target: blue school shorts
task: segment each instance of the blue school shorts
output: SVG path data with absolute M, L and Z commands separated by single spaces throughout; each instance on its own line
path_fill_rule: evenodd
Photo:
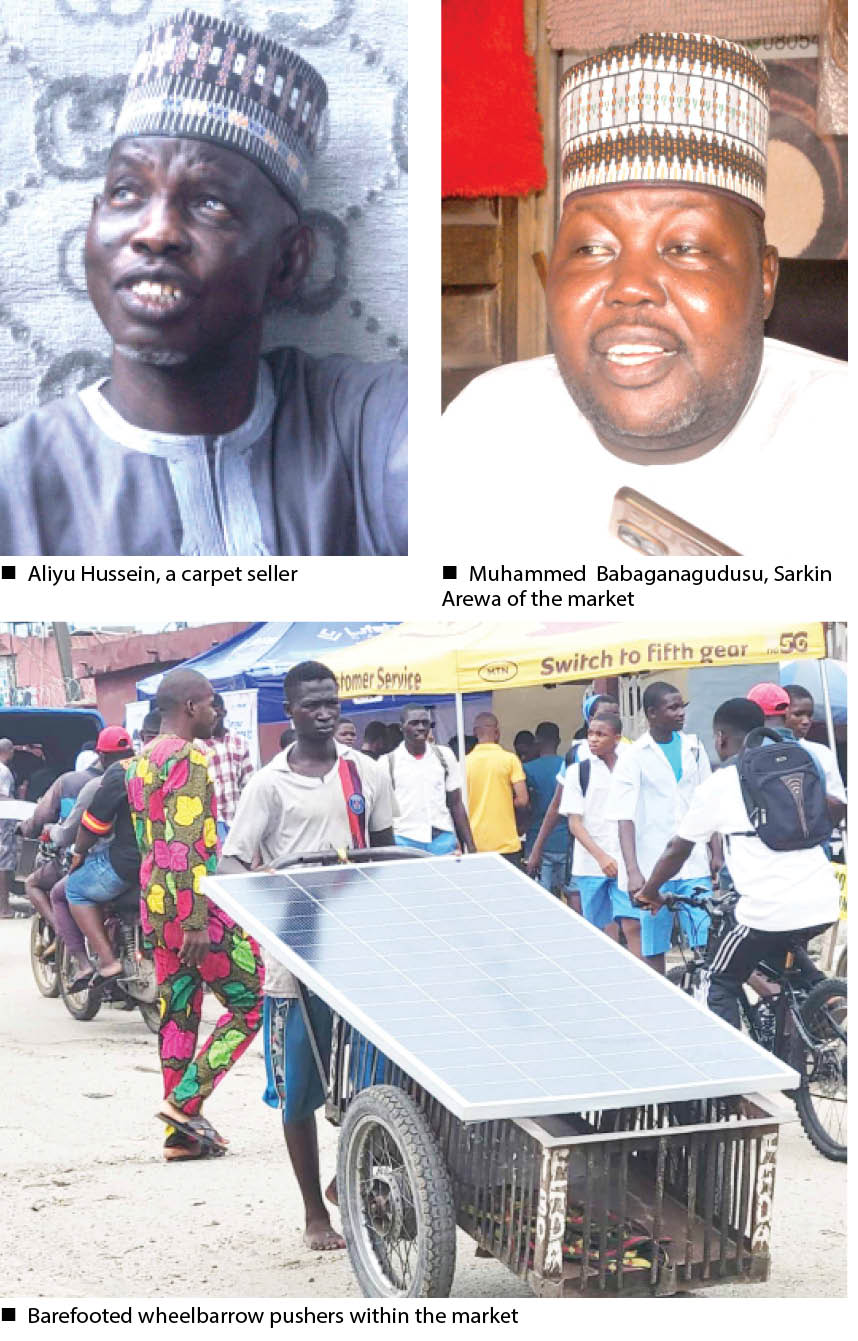
M 428 842 L 407 838 L 401 835 L 394 835 L 394 841 L 396 846 L 414 847 L 436 855 L 446 855 L 454 852 L 458 844 L 456 834 L 451 831 L 443 831 L 435 836 L 432 840 Z
M 666 953 L 670 948 L 674 913 L 663 907 L 653 916 L 645 909 L 641 909 L 641 950 L 645 957 Z M 707 913 L 700 909 L 692 909 L 684 906 L 677 910 L 684 930 L 691 945 L 702 946 L 706 944 L 709 932 L 710 919 Z M 692 897 L 696 887 L 705 886 L 706 895 L 712 896 L 711 878 L 702 876 L 691 879 L 675 879 L 665 883 L 660 891 Z
M 626 917 L 638 920 L 640 916 L 640 910 L 634 908 L 627 893 L 619 889 L 616 879 L 603 876 L 575 875 L 572 880 L 578 889 L 581 899 L 582 913 L 587 921 L 601 929 L 613 920 Z

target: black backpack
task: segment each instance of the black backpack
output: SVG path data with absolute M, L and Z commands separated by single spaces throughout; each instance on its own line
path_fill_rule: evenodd
M 831 836 L 832 823 L 828 810 L 824 786 L 812 755 L 798 741 L 785 741 L 777 732 L 765 727 L 753 729 L 746 737 L 743 749 L 736 762 L 743 798 L 753 828 L 740 836 L 757 836 L 771 849 L 777 851 L 794 851 L 812 848 L 827 841 Z
M 576 741 L 565 754 L 564 759 L 567 770 L 578 763 L 579 767 L 579 783 L 582 795 L 586 796 L 590 778 L 591 766 L 591 759 L 589 755 L 584 760 L 579 760 L 579 750 L 584 741 Z

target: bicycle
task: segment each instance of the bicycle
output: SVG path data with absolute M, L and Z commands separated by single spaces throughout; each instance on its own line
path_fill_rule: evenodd
M 741 1025 L 758 1044 L 797 1070 L 801 1085 L 791 1093 L 803 1130 L 817 1151 L 834 1162 L 847 1159 L 847 981 L 841 978 L 826 978 L 812 986 L 805 978 L 807 951 L 799 944 L 787 952 L 782 963 L 762 959 L 739 993 Z M 714 898 L 701 888 L 694 899 L 668 893 L 662 897 L 673 915 L 682 962 L 667 973 L 669 980 L 706 1005 L 706 967 L 739 898 L 735 890 Z M 706 948 L 689 946 L 678 911 L 683 905 L 705 910 L 710 916 L 710 931 Z

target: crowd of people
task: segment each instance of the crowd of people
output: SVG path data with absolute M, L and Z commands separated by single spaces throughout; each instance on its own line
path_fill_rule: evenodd
M 564 752 L 559 725 L 546 721 L 516 735 L 512 752 L 501 746 L 499 719 L 489 711 L 476 714 L 462 761 L 451 746 L 436 742 L 432 707 L 413 701 L 402 708 L 398 725 L 368 722 L 361 737 L 355 720 L 341 718 L 337 681 L 326 665 L 311 660 L 292 667 L 284 679 L 284 713 L 290 722 L 275 758 L 255 771 L 245 741 L 227 729 L 225 701 L 201 674 L 181 667 L 163 676 L 137 748 L 125 727 L 112 726 L 44 791 L 21 833 L 50 838 L 55 856 L 28 876 L 25 892 L 74 957 L 78 974 L 72 990 L 121 991 L 122 966 L 103 930 L 102 911 L 117 895 L 140 886 L 142 928 L 151 939 L 161 1004 L 159 1050 L 163 1080 L 164 1157 L 172 1161 L 222 1156 L 229 1145 L 201 1109 L 261 1028 L 268 1076 L 263 1101 L 280 1110 L 287 1149 L 305 1207 L 305 1242 L 318 1251 L 345 1247 L 327 1209 L 337 1196 L 334 1179 L 323 1193 L 315 1117 L 325 1098 L 315 1050 L 329 1064 L 332 1018 L 328 1004 L 311 992 L 300 1010 L 295 977 L 203 892 L 204 877 L 274 867 L 294 855 L 374 847 L 415 847 L 432 854 L 497 852 L 627 949 L 663 973 L 677 915 L 691 944 L 705 944 L 709 933 L 706 911 L 684 907 L 678 915 L 664 905 L 664 894 L 710 890 L 728 869 L 739 894 L 734 926 L 718 945 L 710 964 L 709 1006 L 737 1026 L 739 991 L 767 946 L 804 942 L 837 919 L 839 893 L 823 843 L 845 812 L 846 795 L 832 750 L 807 740 L 815 704 L 806 689 L 766 683 L 720 705 L 713 719 L 712 749 L 721 766 L 713 773 L 705 742 L 684 729 L 686 704 L 676 686 L 660 681 L 647 685 L 642 703 L 647 729 L 634 741 L 625 737 L 617 699 L 603 693 L 584 697 L 584 721 Z M 771 759 L 785 757 L 824 802 L 828 833 L 774 851 L 762 838 L 742 783 L 741 763 L 757 733 L 782 749 L 767 752 Z M 204 1043 L 198 1039 L 205 988 L 219 1000 L 224 1011 Z M 0 795 L 12 795 L 11 742 L 0 739 Z M 8 906 L 8 820 L 0 842 Z

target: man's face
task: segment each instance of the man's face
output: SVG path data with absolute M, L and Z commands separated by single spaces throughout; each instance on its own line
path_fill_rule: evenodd
M 407 746 L 413 746 L 419 753 L 424 749 L 430 731 L 432 727 L 432 722 L 428 712 L 422 708 L 408 713 L 402 724 L 403 736 Z
M 649 717 L 650 726 L 660 731 L 680 731 L 684 725 L 686 705 L 680 693 L 674 692 L 664 696 L 656 706 L 650 710 Z
M 88 230 L 85 253 L 88 290 L 94 306 L 119 352 L 134 360 L 167 367 L 221 356 L 236 340 L 258 341 L 267 292 L 282 270 L 281 243 L 284 231 L 297 222 L 294 212 L 255 164 L 236 152 L 196 141 L 153 137 L 120 141 L 111 153 L 102 196 L 96 198 Z
M 340 708 L 337 685 L 333 679 L 305 681 L 297 685 L 292 699 L 286 702 L 287 711 L 292 720 L 298 740 L 318 741 L 333 738 L 339 718 Z
M 214 705 L 214 695 L 210 688 L 209 693 L 200 692 L 198 697 L 189 700 L 188 710 L 194 725 L 196 739 L 205 740 L 212 736 L 217 714 L 217 710 Z
M 339 724 L 336 730 L 335 735 L 338 742 L 350 748 L 355 746 L 357 738 L 357 732 L 354 723 L 350 721 L 344 721 Z
M 688 459 L 720 441 L 736 422 L 756 382 L 762 358 L 763 322 L 772 305 L 777 272 L 777 253 L 769 247 L 762 256 L 751 210 L 716 191 L 672 187 L 620 186 L 573 196 L 565 206 L 550 267 L 547 293 L 550 325 L 557 362 L 570 395 L 592 424 L 604 445 L 630 460 L 652 460 L 655 453 L 680 453 L 656 459 Z
M 592 754 L 601 759 L 615 750 L 620 736 L 606 721 L 600 720 L 595 714 L 588 727 L 587 741 Z
M 809 733 L 813 721 L 814 705 L 813 700 L 809 698 L 792 700 L 784 715 L 783 725 L 790 730 L 800 739 L 804 739 Z

